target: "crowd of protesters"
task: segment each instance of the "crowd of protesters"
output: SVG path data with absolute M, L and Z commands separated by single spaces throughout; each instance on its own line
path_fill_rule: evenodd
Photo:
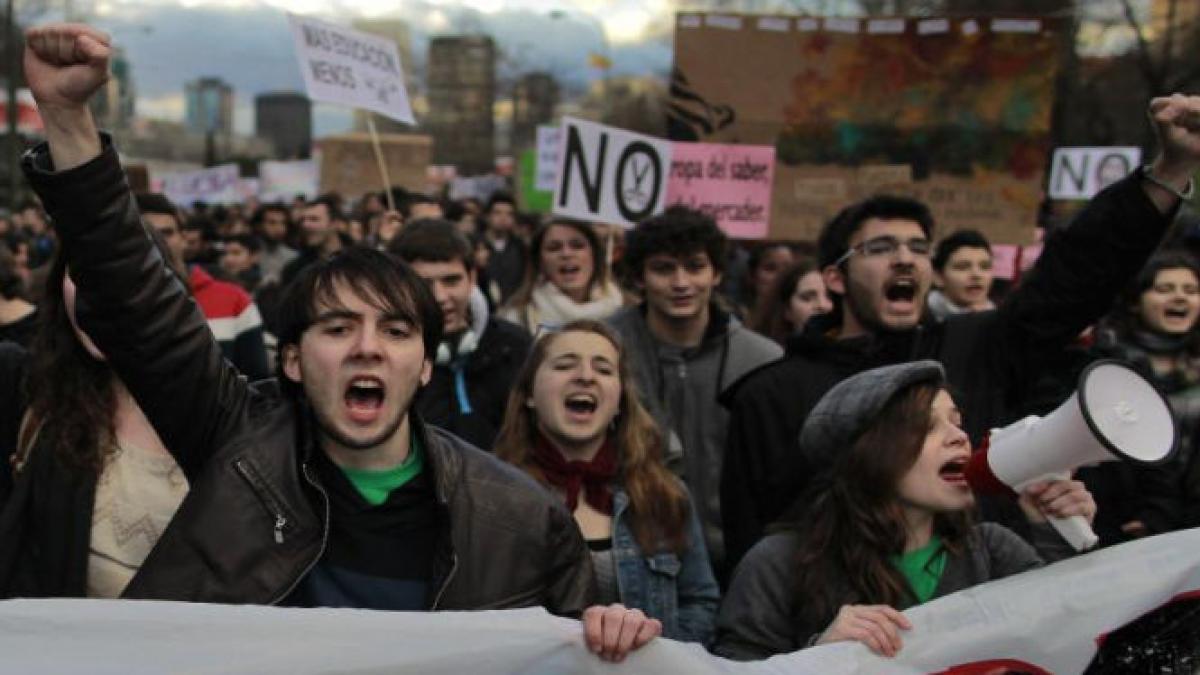
M 700 643 L 729 658 L 750 659 L 851 639 L 887 656 L 902 649 L 906 607 L 1074 554 L 1046 523 L 1046 515 L 1093 519 L 1103 546 L 1200 524 L 1200 265 L 1170 231 L 1200 160 L 1200 98 L 1154 99 L 1149 112 L 1161 146 L 1156 161 L 1103 191 L 1048 239 L 1036 266 L 1003 295 L 993 286 L 992 247 L 978 231 L 940 232 L 924 203 L 883 194 L 847 206 L 824 227 L 814 247 L 784 242 L 731 243 L 711 217 L 674 206 L 630 229 L 521 213 L 510 195 L 452 202 L 398 187 L 388 194 L 301 196 L 291 203 L 176 206 L 160 194 L 131 194 L 111 140 L 97 131 L 85 104 L 103 80 L 111 47 L 101 33 L 68 24 L 29 32 L 25 74 L 45 116 L 47 141 L 24 156 L 23 169 L 39 199 L 0 223 L 0 495 L 0 597 L 115 597 L 420 611 L 537 607 L 581 619 L 589 648 L 614 661 L 659 635 Z M 962 473 L 965 460 L 990 429 L 1061 404 L 1087 362 L 1114 355 L 1129 362 L 1164 391 L 1181 426 L 1182 449 L 1168 464 L 1150 467 L 1111 464 L 1026 488 L 1018 501 L 973 495 Z

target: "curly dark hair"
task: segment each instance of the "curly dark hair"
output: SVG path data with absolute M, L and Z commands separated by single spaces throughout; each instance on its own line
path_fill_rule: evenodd
M 676 205 L 667 208 L 664 212 L 644 221 L 627 234 L 624 258 L 628 273 L 636 280 L 640 280 L 644 272 L 644 263 L 651 255 L 664 254 L 681 257 L 704 252 L 717 272 L 723 272 L 725 267 L 728 239 L 712 217 L 701 212 L 681 205 Z

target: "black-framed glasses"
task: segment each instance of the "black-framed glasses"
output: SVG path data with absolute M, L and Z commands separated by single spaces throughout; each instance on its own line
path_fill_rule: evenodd
M 896 254 L 903 245 L 912 255 L 919 257 L 929 257 L 932 252 L 932 243 L 929 239 L 921 237 L 914 237 L 907 240 L 901 240 L 888 234 L 863 241 L 853 246 L 834 263 L 839 265 L 849 259 L 853 254 L 858 253 L 866 257 L 892 256 Z

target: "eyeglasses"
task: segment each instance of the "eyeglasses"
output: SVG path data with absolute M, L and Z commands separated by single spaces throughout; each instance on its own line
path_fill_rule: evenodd
M 916 237 L 903 241 L 891 236 L 886 235 L 867 240 L 853 246 L 834 263 L 839 265 L 849 259 L 853 254 L 858 253 L 865 257 L 894 256 L 899 250 L 901 246 L 905 247 L 913 256 L 926 257 L 930 256 L 932 249 L 932 242 L 925 238 Z

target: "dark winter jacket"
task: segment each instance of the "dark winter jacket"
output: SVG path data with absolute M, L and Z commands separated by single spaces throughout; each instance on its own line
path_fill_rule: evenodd
M 187 476 L 191 489 L 170 525 L 124 593 L 126 597 L 232 603 L 276 603 L 287 595 L 322 555 L 329 532 L 329 499 L 310 464 L 315 448 L 312 416 L 304 403 L 250 386 L 223 358 L 199 310 L 166 267 L 144 230 L 115 152 L 106 138 L 102 155 L 76 168 L 54 174 L 45 144 L 25 154 L 24 172 L 54 218 L 81 298 L 79 323 L 101 348 Z M 432 476 L 441 534 L 434 557 L 433 609 L 473 609 L 542 606 L 554 613 L 577 616 L 589 603 L 593 585 L 589 557 L 575 522 L 560 504 L 525 474 L 411 416 Z M 35 547 L 14 548 L 4 536 L 0 558 L 18 557 L 11 578 L 27 581 L 28 557 L 43 554 Z M 22 489 L 23 471 L 9 506 Z
M 832 614 L 817 621 L 805 621 L 799 611 L 800 598 L 794 577 L 799 553 L 799 536 L 792 532 L 769 535 L 753 547 L 738 567 L 717 619 L 717 633 L 713 650 L 718 655 L 737 660 L 757 660 L 809 647 L 836 617 Z M 1072 551 L 1048 525 L 1035 526 L 1035 548 L 1002 526 L 990 523 L 977 524 L 967 539 L 965 549 L 959 553 L 947 551 L 946 565 L 933 596 L 937 598 L 987 582 L 1023 572 L 1069 556 Z M 842 604 L 878 604 L 854 594 L 842 578 L 831 581 Z
M 451 358 L 448 362 L 435 364 L 430 382 L 419 394 L 416 407 L 425 421 L 455 434 L 479 448 L 490 451 L 502 423 L 509 395 L 531 346 L 531 338 L 521 327 L 500 319 L 491 318 L 486 321 L 477 345 L 468 356 Z M 483 302 L 480 309 L 487 308 Z
M 820 317 L 789 343 L 786 358 L 747 375 L 721 398 L 731 413 L 721 492 L 722 511 L 728 561 L 735 562 L 762 536 L 765 526 L 774 521 L 801 496 L 810 474 L 797 453 L 798 435 L 810 410 L 832 385 L 859 371 L 905 360 L 934 359 L 942 362 L 971 440 L 977 444 L 990 429 L 1013 421 L 1039 372 L 1055 361 L 1078 334 L 1101 317 L 1156 247 L 1173 216 L 1160 213 L 1144 191 L 1136 173 L 1098 194 L 1068 228 L 1052 235 L 1034 269 L 997 310 L 951 316 L 940 322 L 928 318 L 913 330 L 838 340 L 831 338 L 832 316 Z M 1002 522 L 1018 524 L 1011 507 Z

